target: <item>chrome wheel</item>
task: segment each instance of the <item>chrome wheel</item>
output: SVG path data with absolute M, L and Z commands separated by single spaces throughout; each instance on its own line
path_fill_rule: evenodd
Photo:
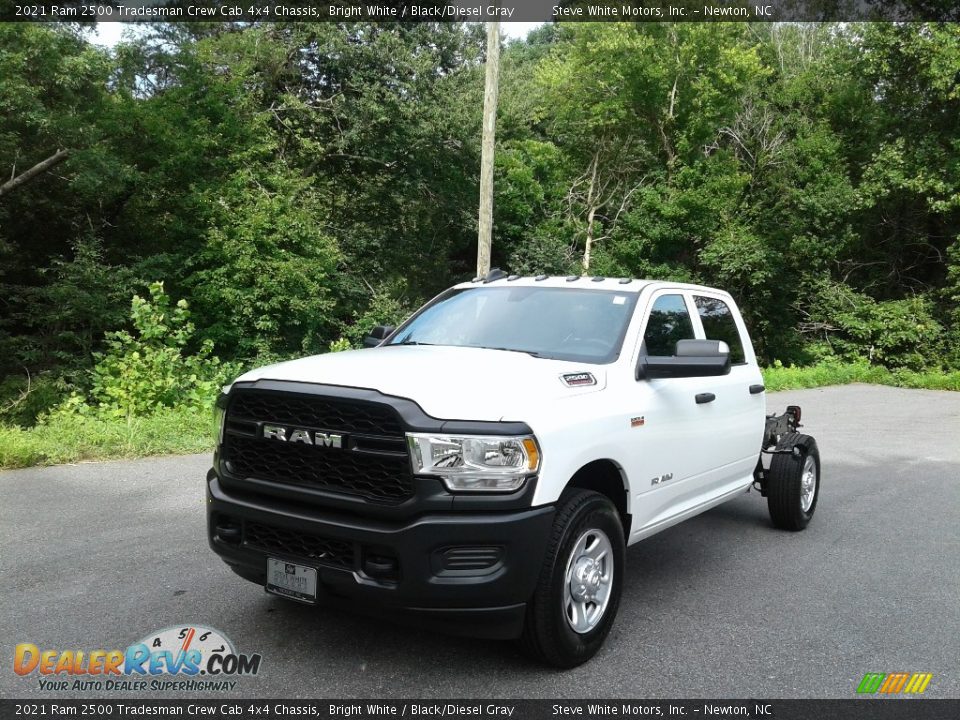
M 801 496 L 800 498 L 801 508 L 804 513 L 809 512 L 813 504 L 816 494 L 817 483 L 816 472 L 816 464 L 814 458 L 808 454 L 805 460 L 801 477 Z
M 589 632 L 598 625 L 609 603 L 613 586 L 614 562 L 612 545 L 607 535 L 599 529 L 589 529 L 582 533 L 572 548 L 566 567 L 563 598 L 565 616 L 569 625 L 576 633 L 583 634 Z

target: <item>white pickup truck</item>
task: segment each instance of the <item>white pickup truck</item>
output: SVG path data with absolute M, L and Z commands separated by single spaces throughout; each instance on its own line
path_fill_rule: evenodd
M 800 408 L 767 416 L 761 373 L 739 309 L 728 293 L 706 287 L 658 281 L 577 277 L 519 277 L 495 271 L 441 293 L 397 328 L 375 327 L 363 350 L 313 356 L 256 369 L 237 379 L 218 399 L 219 439 L 207 481 L 209 544 L 237 574 L 287 598 L 312 604 L 337 602 L 467 635 L 520 639 L 534 658 L 561 667 L 576 666 L 595 654 L 614 623 L 624 580 L 625 547 L 756 487 L 767 499 L 774 526 L 801 531 L 815 512 L 820 483 L 820 458 L 814 438 L 798 433 Z

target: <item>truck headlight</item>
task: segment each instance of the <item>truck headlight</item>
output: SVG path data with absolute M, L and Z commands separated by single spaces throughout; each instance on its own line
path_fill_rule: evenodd
M 439 476 L 450 491 L 510 492 L 519 489 L 528 477 L 538 471 L 541 457 L 538 444 L 533 436 L 508 437 L 500 436 L 463 436 L 408 433 L 407 438 L 414 474 Z
M 227 396 L 225 393 L 221 393 L 216 400 L 214 407 L 214 430 L 216 442 L 218 446 L 223 442 Z

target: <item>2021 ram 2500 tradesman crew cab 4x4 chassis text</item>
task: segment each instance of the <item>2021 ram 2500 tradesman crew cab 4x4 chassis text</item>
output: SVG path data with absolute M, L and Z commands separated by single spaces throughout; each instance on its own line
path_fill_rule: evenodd
M 520 637 L 531 654 L 557 666 L 577 665 L 595 654 L 615 620 L 624 573 L 624 547 L 730 499 L 754 485 L 766 496 L 774 525 L 796 531 L 805 527 L 816 507 L 821 472 L 815 440 L 797 433 L 800 408 L 767 417 L 761 374 L 740 312 L 729 294 L 705 287 L 662 282 L 592 278 L 520 278 L 496 273 L 446 290 L 397 328 L 376 327 L 368 340 L 375 348 L 310 357 L 252 370 L 233 383 L 218 400 L 219 439 L 207 485 L 209 544 L 236 573 L 278 594 L 308 603 L 340 599 L 352 606 L 387 610 L 456 632 L 502 638 Z

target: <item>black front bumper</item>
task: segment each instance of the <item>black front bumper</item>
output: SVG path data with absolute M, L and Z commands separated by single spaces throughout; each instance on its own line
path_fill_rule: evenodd
M 339 603 L 360 611 L 366 610 L 447 632 L 477 637 L 514 638 L 521 633 L 527 601 L 533 593 L 541 568 L 554 515 L 553 506 L 485 511 L 436 512 L 403 518 L 378 518 L 225 488 L 214 469 L 207 476 L 208 536 L 211 548 L 240 576 L 264 586 L 267 556 L 317 568 L 319 604 Z

